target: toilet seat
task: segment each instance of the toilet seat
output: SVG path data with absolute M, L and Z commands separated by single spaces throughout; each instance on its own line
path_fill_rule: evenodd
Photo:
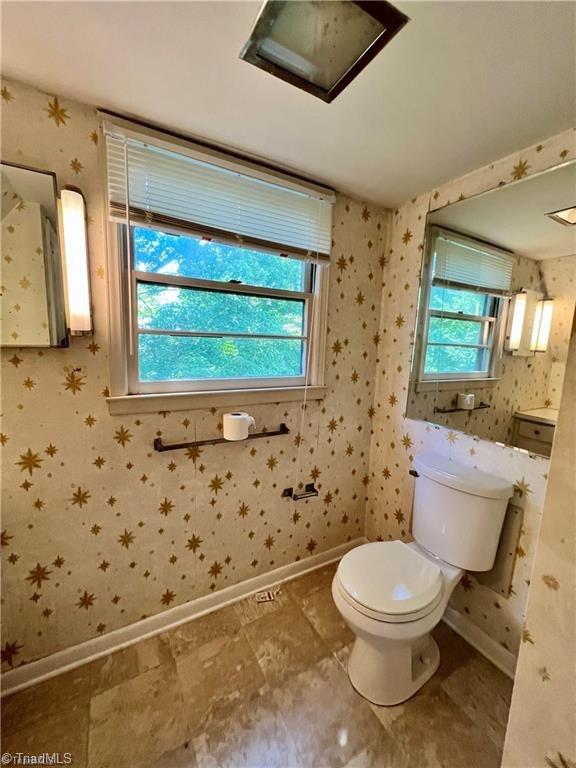
M 343 598 L 356 610 L 369 617 L 383 622 L 398 623 L 414 621 L 431 613 L 442 600 L 443 592 L 442 572 L 438 566 L 411 547 L 399 541 L 366 544 L 351 550 L 340 562 L 336 575 L 336 585 Z

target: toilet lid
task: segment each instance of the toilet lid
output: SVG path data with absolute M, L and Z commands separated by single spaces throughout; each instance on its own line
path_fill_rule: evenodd
M 343 557 L 339 564 L 337 572 L 341 586 L 355 602 L 377 613 L 396 615 L 414 613 L 426 607 L 438 597 L 442 589 L 442 577 L 440 568 L 420 554 L 400 541 L 378 542 L 362 545 L 352 550 Z

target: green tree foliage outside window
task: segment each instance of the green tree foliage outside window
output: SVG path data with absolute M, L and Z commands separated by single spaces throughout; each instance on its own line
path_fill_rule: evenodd
M 299 337 L 305 335 L 305 304 L 304 299 L 260 296 L 162 284 L 162 275 L 169 275 L 223 283 L 237 282 L 250 286 L 301 292 L 309 290 L 307 282 L 310 271 L 303 262 L 268 253 L 187 236 L 176 236 L 137 226 L 133 231 L 133 250 L 136 271 L 158 274 L 158 283 L 139 282 L 137 289 L 138 329 L 172 331 L 175 335 L 138 334 L 139 379 L 144 382 L 207 379 L 282 377 L 297 377 L 303 375 L 304 343 Z M 178 331 L 223 334 L 217 337 L 189 336 L 177 335 Z M 261 338 L 262 334 L 282 337 L 277 339 Z M 250 337 L 233 337 L 234 333 L 250 334 Z
M 490 361 L 490 350 L 479 346 L 473 347 L 464 345 L 483 345 L 485 323 L 479 320 L 470 319 L 470 317 L 489 317 L 495 315 L 497 299 L 488 294 L 446 287 L 441 285 L 432 285 L 429 306 L 429 310 L 469 316 L 465 319 L 433 316 L 429 317 L 427 346 L 425 358 L 424 371 L 425 375 L 451 373 L 458 374 L 488 372 Z

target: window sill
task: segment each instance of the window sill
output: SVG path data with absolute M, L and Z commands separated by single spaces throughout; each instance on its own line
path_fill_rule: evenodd
M 495 386 L 501 379 L 493 377 L 484 379 L 464 379 L 442 380 L 432 380 L 420 381 L 416 383 L 416 392 L 446 391 L 470 390 L 491 388 Z
M 305 387 L 297 387 L 244 389 L 183 393 L 141 394 L 107 397 L 108 408 L 111 415 L 124 415 L 162 412 L 167 411 L 206 409 L 213 407 L 237 407 L 241 405 L 248 405 L 287 402 L 298 402 L 304 400 Z M 327 395 L 327 386 L 308 386 L 307 391 L 307 400 L 321 400 Z

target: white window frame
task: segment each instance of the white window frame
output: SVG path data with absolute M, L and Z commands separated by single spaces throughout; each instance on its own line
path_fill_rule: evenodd
M 165 411 L 247 406 L 253 404 L 323 400 L 328 390 L 325 381 L 329 278 L 330 263 L 326 256 L 315 259 L 313 254 L 291 253 L 290 248 L 283 248 L 282 255 L 304 259 L 314 273 L 313 288 L 307 298 L 306 334 L 308 338 L 306 375 L 293 382 L 277 377 L 244 380 L 244 387 L 237 386 L 238 380 L 223 379 L 219 389 L 212 385 L 213 380 L 201 380 L 202 388 L 191 388 L 186 391 L 171 391 L 168 387 L 163 391 L 131 392 L 130 351 L 134 340 L 131 336 L 130 323 L 133 317 L 134 277 L 125 257 L 121 231 L 116 217 L 107 221 L 107 252 L 108 331 L 109 343 L 109 387 L 104 391 L 111 415 L 149 413 Z M 99 115 L 103 135 L 112 122 L 127 137 L 148 138 L 159 146 L 240 172 L 247 171 L 249 175 L 267 182 L 277 183 L 291 189 L 334 201 L 335 193 L 325 187 L 201 144 L 108 114 L 101 111 Z M 108 189 L 106 140 L 99 141 L 99 160 L 104 190 Z M 162 222 L 160 228 L 162 232 L 195 236 L 202 233 L 168 222 Z M 276 248 L 254 242 L 254 249 L 279 253 Z M 211 238 L 219 240 L 222 233 L 208 232 Z M 103 201 L 106 208 L 107 198 Z
M 323 399 L 327 391 L 325 376 L 329 273 L 329 265 L 325 260 L 307 264 L 306 268 L 310 275 L 311 291 L 296 292 L 242 285 L 231 286 L 223 282 L 135 272 L 128 263 L 125 244 L 125 226 L 109 221 L 108 238 L 109 358 L 110 378 L 108 403 L 111 414 L 126 414 L 262 403 Z M 235 379 L 206 379 L 174 382 L 142 383 L 137 380 L 137 341 L 135 324 L 137 323 L 136 282 L 139 278 L 145 281 L 190 287 L 209 284 L 216 290 L 255 294 L 265 296 L 295 298 L 305 301 L 306 330 L 303 354 L 308 366 L 300 377 L 275 377 Z M 167 233 L 190 234 L 165 227 L 161 230 Z
M 509 301 L 508 296 L 470 285 L 444 282 L 434 278 L 433 272 L 434 264 L 433 256 L 435 242 L 438 236 L 448 234 L 455 242 L 472 243 L 488 251 L 497 249 L 454 232 L 449 232 L 438 227 L 429 227 L 419 303 L 418 337 L 419 341 L 416 357 L 418 374 L 417 379 L 417 390 L 423 390 L 436 385 L 449 387 L 451 382 L 455 382 L 459 385 L 466 383 L 478 385 L 497 382 L 503 347 L 503 334 Z M 443 372 L 425 373 L 426 354 L 430 344 L 428 340 L 430 317 L 438 317 L 478 322 L 483 326 L 481 344 L 453 344 L 460 347 L 470 347 L 480 350 L 485 350 L 489 355 L 487 370 L 456 372 Z M 431 291 L 434 285 L 442 285 L 453 290 L 474 291 L 490 297 L 494 300 L 494 314 L 481 316 L 463 313 L 454 313 L 430 308 Z M 437 342 L 437 346 L 451 346 L 452 344 Z
M 501 316 L 503 299 L 488 292 L 481 294 L 492 297 L 495 302 L 495 314 L 482 316 L 463 313 L 455 313 L 431 309 L 429 304 L 432 285 L 439 285 L 439 282 L 432 283 L 428 296 L 428 304 L 425 309 L 425 321 L 420 366 L 421 373 L 420 381 L 470 380 L 493 378 L 497 355 L 498 330 Z M 483 349 L 489 356 L 487 370 L 482 370 L 459 372 L 443 372 L 425 373 L 426 352 L 430 346 L 453 346 L 477 349 L 479 354 Z M 476 322 L 482 326 L 482 344 L 458 344 L 450 342 L 432 342 L 428 341 L 429 324 L 432 317 L 436 317 Z M 450 286 L 454 290 L 467 290 L 462 287 Z

